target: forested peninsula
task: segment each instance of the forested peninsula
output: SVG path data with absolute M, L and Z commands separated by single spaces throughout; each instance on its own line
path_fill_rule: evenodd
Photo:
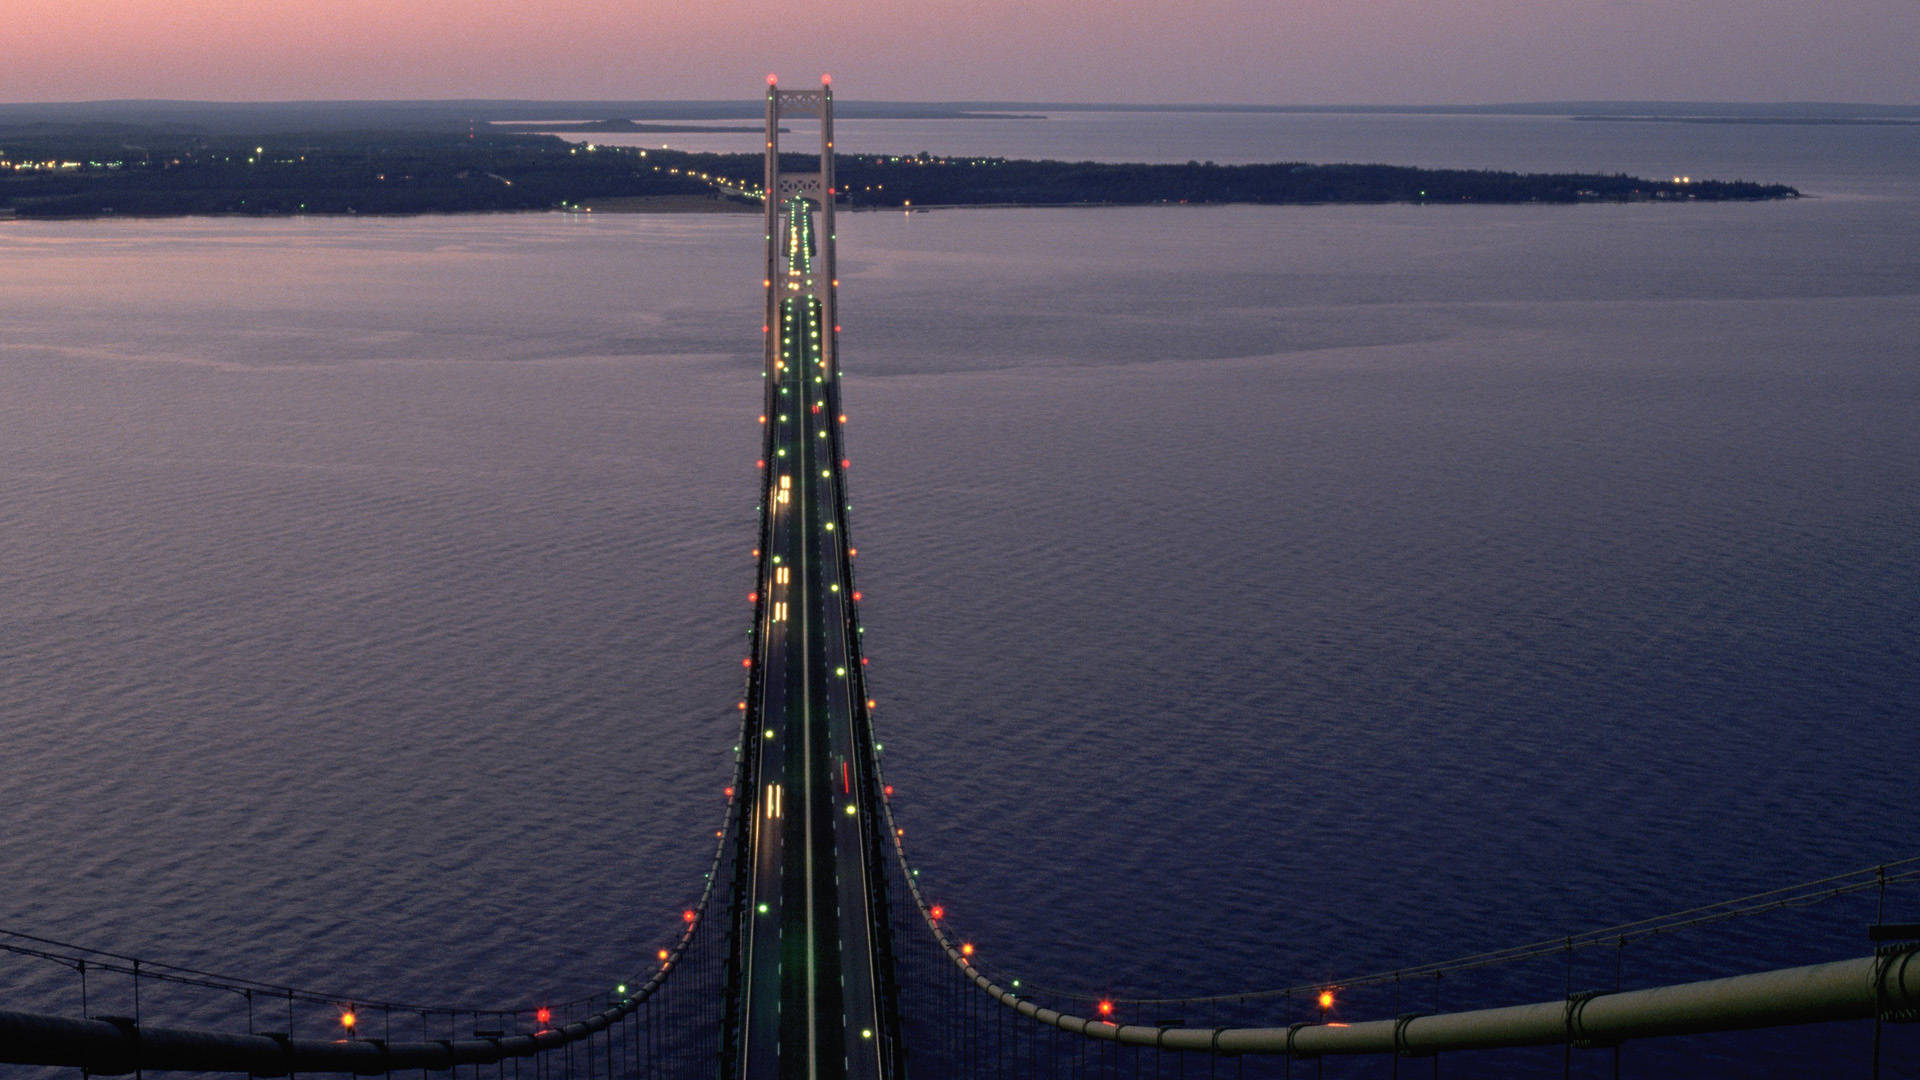
M 556 136 L 507 132 L 482 124 L 454 130 L 204 132 L 170 126 L 8 120 L 0 123 L 0 218 L 211 215 L 400 214 L 552 210 L 579 212 L 618 210 L 748 211 L 757 207 L 762 160 L 754 154 L 711 154 L 572 143 Z M 1373 164 L 1124 164 L 919 155 L 842 154 L 837 160 L 841 205 L 852 210 L 980 206 L 1397 203 L 1560 203 L 1677 200 L 1754 200 L 1798 197 L 1793 187 L 1745 181 L 1425 169 Z M 814 158 L 783 156 L 787 171 L 811 170 Z

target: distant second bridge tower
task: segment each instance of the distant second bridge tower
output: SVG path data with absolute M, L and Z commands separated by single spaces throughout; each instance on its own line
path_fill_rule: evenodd
M 837 268 L 835 206 L 834 134 L 831 79 L 823 75 L 819 89 L 782 91 L 770 75 L 767 95 L 764 190 L 765 194 L 766 364 L 770 374 L 778 358 L 778 320 L 780 299 L 795 292 L 792 282 L 781 283 L 782 248 L 790 201 L 799 196 L 820 209 L 813 276 L 800 287 L 821 303 L 823 329 L 822 362 L 829 371 L 838 372 Z M 815 171 L 788 175 L 781 170 L 781 122 L 788 117 L 815 117 L 819 122 L 818 165 Z

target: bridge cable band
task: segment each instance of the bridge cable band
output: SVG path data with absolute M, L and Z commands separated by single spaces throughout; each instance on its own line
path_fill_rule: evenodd
M 1566 997 L 1565 1018 L 1565 1039 L 1568 1046 L 1582 1049 L 1601 1048 L 1616 1045 L 1619 1040 L 1592 1036 L 1585 1031 L 1583 1014 L 1588 1003 L 1597 998 L 1613 995 L 1619 991 L 1607 990 L 1596 990 L 1571 994 Z
M 1906 942 L 1877 947 L 1872 975 L 1874 991 L 1876 1021 L 1899 1023 L 1920 1022 L 1920 1006 L 1910 1002 L 1903 1006 L 1893 1004 L 1889 983 L 1900 985 L 1905 982 L 1907 969 L 1920 955 L 1920 942 Z
M 1408 1012 L 1400 1015 L 1395 1019 L 1393 1033 L 1393 1046 L 1395 1055 L 1399 1057 L 1422 1057 L 1433 1056 L 1437 1051 L 1420 1051 L 1412 1049 L 1408 1044 L 1406 1037 L 1406 1028 L 1414 1020 L 1425 1016 L 1434 1015 L 1430 1012 Z

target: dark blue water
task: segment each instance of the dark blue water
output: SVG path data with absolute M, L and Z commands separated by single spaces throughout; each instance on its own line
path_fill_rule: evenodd
M 1577 931 L 1917 854 L 1920 683 L 1920 147 L 1907 129 L 1653 127 L 1439 118 L 1289 118 L 1320 141 L 1241 129 L 1244 156 L 1733 175 L 1798 184 L 1819 198 L 1756 206 L 1187 208 L 850 215 L 840 229 L 855 532 L 887 770 L 921 877 L 996 970 L 1075 990 L 1190 994 L 1321 981 Z M 6 223 L 0 248 L 0 926 L 351 994 L 509 1005 L 613 982 L 677 930 L 722 808 L 751 584 L 759 346 L 757 218 L 515 216 L 387 221 Z M 1873 900 L 1859 898 L 1629 949 L 1620 966 L 1629 985 L 1864 954 Z M 1863 1026 L 1629 1048 L 1635 1075 L 1785 1076 L 1865 1069 Z M 1216 157 L 1185 143 L 1197 129 L 1151 118 L 1030 121 L 1077 156 Z M 1445 989 L 1452 1008 L 1558 995 L 1568 974 L 1555 962 Z M 0 1007 L 73 1011 L 68 973 L 10 966 Z M 943 150 L 951 122 L 852 149 Z M 1488 1071 L 1560 1068 L 1559 1051 L 1482 1062 Z M 1920 919 L 1920 888 L 1891 891 L 1888 918 Z M 1611 982 L 1612 958 L 1583 960 L 1575 982 Z M 1352 1018 L 1394 1014 L 1394 1002 L 1357 997 Z M 1892 1066 L 1920 1074 L 1910 1037 Z

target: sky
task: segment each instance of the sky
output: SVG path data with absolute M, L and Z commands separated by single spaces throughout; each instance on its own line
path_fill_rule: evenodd
M 809 84 L 831 71 L 839 94 L 853 100 L 1022 100 L 1159 103 L 1348 104 L 1456 104 L 1565 100 L 1838 101 L 1920 105 L 1920 0 L 1100 0 L 842 0 L 829 4 L 724 0 L 7 0 L 0 102 L 149 98 L 228 100 L 471 98 L 598 99 L 729 99 L 755 96 L 770 71 L 788 85 Z

